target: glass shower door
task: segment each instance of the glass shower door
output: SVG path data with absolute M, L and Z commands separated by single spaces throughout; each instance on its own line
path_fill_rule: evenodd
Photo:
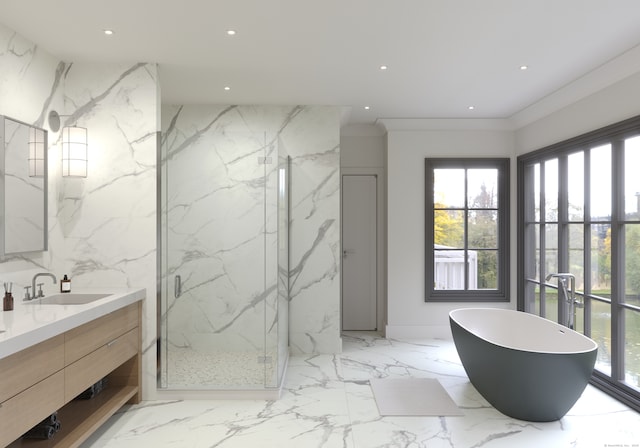
M 290 212 L 290 158 L 282 154 L 284 150 L 280 144 L 281 153 L 278 158 L 277 215 L 278 228 L 277 235 L 277 306 L 276 314 L 277 330 L 272 336 L 277 346 L 277 370 L 271 378 L 267 378 L 266 386 L 271 387 L 277 387 L 283 379 L 288 359 L 289 303 L 289 234 Z
M 186 135 L 176 135 L 165 139 L 161 164 L 162 240 L 161 268 L 162 292 L 159 323 L 160 331 L 160 387 L 171 389 L 248 389 L 265 388 L 268 379 L 277 375 L 277 353 L 271 353 L 268 341 L 268 326 L 278 322 L 277 309 L 277 281 L 271 279 L 270 271 L 274 270 L 276 253 L 271 247 L 277 235 L 277 229 L 269 229 L 273 222 L 269 194 L 276 189 L 273 179 L 277 179 L 277 165 L 267 163 L 276 149 L 274 143 L 267 143 L 265 133 L 224 133 L 212 131 L 192 140 Z

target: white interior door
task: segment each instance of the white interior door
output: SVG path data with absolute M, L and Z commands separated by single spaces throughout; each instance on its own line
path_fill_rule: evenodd
M 377 281 L 376 277 L 377 263 L 377 179 L 375 175 L 342 175 L 342 247 L 343 251 L 342 266 L 342 329 L 347 331 L 360 330 L 369 331 L 377 329 Z

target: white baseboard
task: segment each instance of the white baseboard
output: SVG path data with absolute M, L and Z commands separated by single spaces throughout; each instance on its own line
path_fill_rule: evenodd
M 311 333 L 289 332 L 289 350 L 292 355 L 317 354 L 337 354 L 342 352 L 342 338 L 338 335 L 313 334 Z
M 452 340 L 452 336 L 450 328 L 448 325 L 440 326 L 399 326 L 387 325 L 385 333 L 386 338 L 391 339 L 441 339 Z

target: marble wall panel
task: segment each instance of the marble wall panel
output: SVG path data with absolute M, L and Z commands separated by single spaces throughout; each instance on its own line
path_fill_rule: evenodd
M 291 191 L 292 197 L 290 287 L 291 300 L 290 309 L 290 348 L 293 353 L 337 353 L 341 351 L 340 327 L 340 190 L 339 109 L 331 107 L 297 107 L 290 112 L 287 124 L 281 128 L 280 136 L 282 144 L 292 159 L 292 170 Z
M 145 287 L 148 293 L 144 308 L 144 398 L 150 398 L 155 392 L 156 375 L 155 342 L 156 264 L 156 155 L 159 101 L 157 67 L 153 64 L 118 64 L 64 63 L 6 27 L 0 25 L 0 113 L 49 130 L 49 185 L 48 210 L 49 244 L 48 251 L 16 255 L 0 260 L 0 271 L 3 281 L 14 281 L 15 296 L 21 295 L 21 287 L 30 284 L 34 272 L 50 271 L 60 277 L 66 272 L 72 279 L 72 287 Z M 89 172 L 87 179 L 61 178 L 60 133 L 49 129 L 47 117 L 51 110 L 56 110 L 62 117 L 62 125 L 71 124 L 87 127 L 89 134 Z M 56 290 L 56 286 L 44 284 L 46 295 Z
M 66 65 L 61 61 L 44 51 L 37 45 L 31 42 L 12 30 L 0 24 L 0 113 L 40 127 L 47 127 L 46 118 L 49 111 L 61 105 L 62 99 L 62 78 Z
M 0 25 L 0 114 L 49 130 L 46 118 L 50 110 L 61 108 L 63 103 L 63 75 L 66 64 L 44 51 L 36 45 L 7 27 Z M 32 276 L 37 272 L 45 270 L 52 270 L 52 248 L 59 248 L 63 246 L 60 240 L 50 235 L 49 242 L 49 252 L 36 252 L 10 255 L 0 260 L 0 273 L 3 281 L 14 282 L 14 296 L 22 297 L 22 288 L 30 284 Z M 57 226 L 55 208 L 50 206 L 48 220 L 49 230 L 53 229 Z M 49 155 L 53 152 L 54 142 L 49 131 Z M 49 195 L 49 205 L 54 197 L 50 188 Z
M 63 178 L 57 174 L 50 183 L 55 196 L 54 207 L 57 211 L 57 232 L 64 242 L 64 250 L 54 253 L 54 263 L 57 272 L 69 274 L 73 287 L 109 287 L 146 288 L 147 298 L 143 307 L 144 397 L 148 398 L 155 392 L 156 364 L 155 312 L 156 308 L 156 159 L 157 139 L 159 124 L 157 119 L 158 95 L 157 67 L 153 64 L 111 64 L 73 63 L 68 66 L 64 74 L 64 110 L 60 111 L 62 126 L 75 124 L 88 129 L 88 174 L 86 178 Z

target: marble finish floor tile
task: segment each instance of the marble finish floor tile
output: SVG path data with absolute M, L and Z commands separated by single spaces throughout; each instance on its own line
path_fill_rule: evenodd
M 581 398 L 565 417 L 556 422 L 544 423 L 525 422 L 504 416 L 488 404 L 469 382 L 459 360 L 452 341 L 438 340 L 407 341 L 387 340 L 370 333 L 348 333 L 343 336 L 343 354 L 291 356 L 281 399 L 276 401 L 213 401 L 207 400 L 146 402 L 128 408 L 115 416 L 83 446 L 112 448 L 145 447 L 197 447 L 244 448 L 249 447 L 396 448 L 500 448 L 504 447 L 545 448 L 603 448 L 609 446 L 640 447 L 640 415 L 589 385 Z M 465 416 L 447 417 L 380 417 L 369 383 L 369 378 L 398 378 L 403 377 L 438 378 Z

